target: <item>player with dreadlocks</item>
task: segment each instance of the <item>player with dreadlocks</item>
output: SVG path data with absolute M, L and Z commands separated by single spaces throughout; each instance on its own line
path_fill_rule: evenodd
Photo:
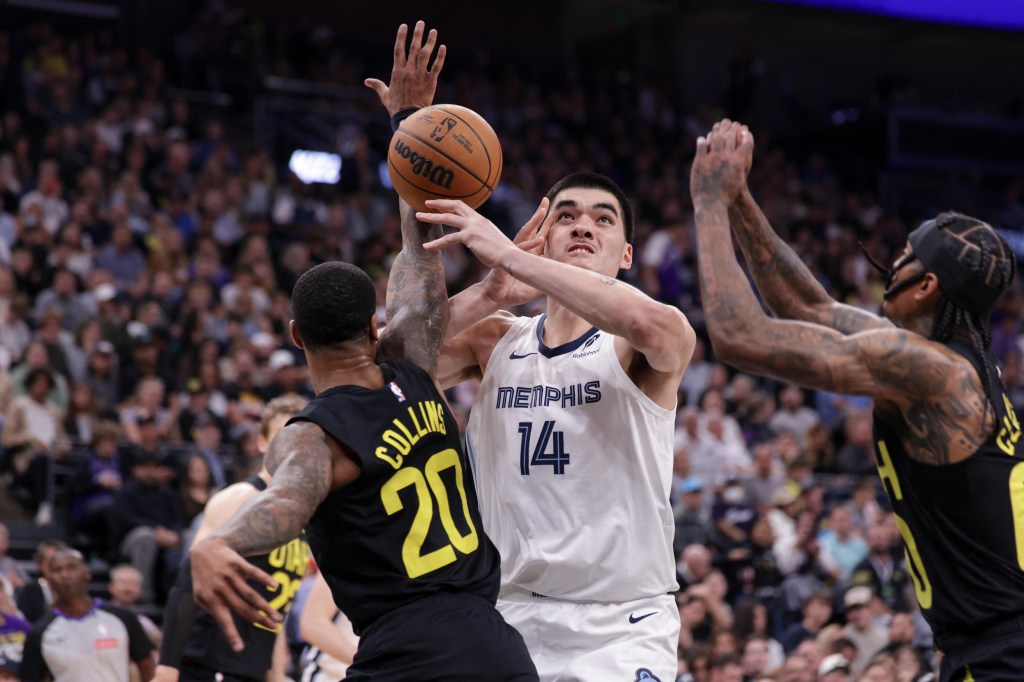
M 753 138 L 744 126 L 725 120 L 699 141 L 691 175 L 704 313 L 718 359 L 744 370 L 782 378 L 811 388 L 873 397 L 877 468 L 895 512 L 917 598 L 943 652 L 941 681 L 1019 679 L 1024 666 L 1024 445 L 1019 424 L 999 376 L 998 362 L 990 350 L 989 313 L 1015 277 L 1016 262 L 1004 239 L 988 224 L 964 215 L 946 212 L 914 229 L 900 258 L 887 270 L 882 317 L 831 300 L 796 254 L 775 234 L 745 185 L 753 154 Z M 729 228 L 737 237 L 756 284 L 777 318 L 765 314 L 737 263 Z

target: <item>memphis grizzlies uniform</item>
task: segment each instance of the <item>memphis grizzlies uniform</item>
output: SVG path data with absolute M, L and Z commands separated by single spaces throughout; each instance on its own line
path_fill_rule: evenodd
M 536 680 L 536 673 L 520 635 L 505 623 L 493 606 L 498 588 L 498 555 L 482 529 L 472 477 L 468 473 L 457 424 L 432 377 L 408 359 L 381 363 L 384 386 L 378 389 L 347 385 L 332 387 L 318 394 L 290 423 L 312 421 L 343 446 L 362 471 L 357 479 L 323 499 L 306 527 L 309 544 L 336 603 L 350 619 L 360 642 L 346 679 L 351 681 Z
M 674 414 L 644 395 L 623 370 L 614 349 L 614 336 L 594 328 L 572 342 L 551 349 L 541 341 L 545 316 L 518 319 L 493 350 L 473 406 L 466 439 L 477 483 L 484 526 L 502 556 L 499 610 L 522 632 L 543 680 L 674 679 L 679 622 L 674 600 L 667 594 L 677 589 L 672 545 L 674 526 L 669 500 L 673 458 Z
M 874 417 L 878 471 L 893 506 L 905 550 L 907 564 L 922 612 L 934 631 L 937 645 L 943 652 L 942 681 L 1018 679 L 1024 667 L 1024 450 L 1020 425 L 1002 385 L 993 355 L 981 359 L 972 345 L 955 339 L 946 346 L 968 359 L 983 378 L 987 363 L 993 385 L 990 396 L 996 424 L 994 431 L 972 456 L 958 463 L 938 467 L 916 461 L 907 455 L 902 441 L 909 428 L 900 416 L 876 411 Z

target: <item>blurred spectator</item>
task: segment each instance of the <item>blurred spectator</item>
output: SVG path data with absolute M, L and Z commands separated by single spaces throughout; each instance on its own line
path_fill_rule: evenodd
M 17 682 L 26 638 L 32 626 L 17 609 L 7 591 L 6 580 L 0 577 L 0 622 L 0 682 L 11 680 Z
M 767 607 L 762 603 L 753 599 L 749 599 L 736 606 L 734 617 L 734 627 L 737 637 L 746 642 L 750 637 L 758 637 L 764 642 L 766 651 L 765 672 L 773 673 L 781 668 L 785 658 L 785 654 L 781 644 L 769 634 L 770 621 Z
M 807 639 L 813 639 L 828 622 L 832 614 L 832 601 L 830 595 L 820 592 L 813 594 L 806 599 L 803 606 L 803 618 L 798 622 L 793 624 L 779 635 L 779 642 L 787 653 L 794 651 L 800 643 Z
M 192 435 L 194 440 L 196 453 L 204 461 L 208 474 L 208 485 L 212 485 L 213 489 L 219 489 L 231 482 L 220 453 L 222 433 L 217 420 L 214 416 L 204 414 L 197 417 L 193 425 Z
M 224 486 L 216 486 L 212 477 L 208 458 L 199 452 L 190 455 L 184 460 L 183 473 L 179 487 L 180 488 L 186 526 L 192 523 L 203 511 L 210 498 L 216 490 Z M 189 542 L 182 543 L 187 547 Z
M 731 550 L 745 546 L 748 542 L 750 533 L 757 515 L 756 509 L 747 501 L 746 494 L 739 478 L 734 476 L 728 476 L 717 497 L 712 509 L 711 516 L 715 531 L 713 542 L 722 554 L 728 554 Z
M 846 657 L 840 653 L 835 653 L 827 656 L 823 659 L 817 670 L 817 682 L 849 682 L 851 671 L 850 663 Z
M 870 587 L 888 608 L 895 611 L 906 611 L 914 600 L 907 595 L 911 586 L 909 573 L 906 568 L 904 555 L 898 539 L 894 540 L 892 531 L 886 523 L 880 522 L 869 526 L 866 533 L 868 555 L 854 569 L 850 577 L 850 584 L 856 586 L 861 585 Z
M 710 682 L 742 682 L 743 678 L 743 667 L 741 659 L 735 652 L 713 656 L 710 662 Z
M 853 524 L 849 508 L 844 505 L 838 505 L 831 510 L 829 525 L 820 535 L 818 544 L 820 548 L 819 561 L 824 571 L 838 583 L 842 584 L 848 581 L 854 570 L 868 555 L 869 547 Z
M 115 421 L 98 422 L 93 430 L 90 446 L 86 457 L 81 463 L 70 481 L 71 505 L 71 516 L 74 523 L 106 556 L 109 552 L 113 527 L 111 515 L 114 495 L 122 486 L 126 463 L 122 461 L 119 450 L 120 431 Z
M 710 540 L 711 522 L 710 511 L 703 502 L 704 486 L 700 479 L 693 477 L 688 477 L 679 483 L 675 515 L 676 528 L 674 545 L 677 556 L 681 553 L 684 548 L 690 545 L 703 545 Z
M 842 473 L 865 475 L 873 475 L 875 468 L 874 446 L 871 414 L 855 412 L 848 415 L 843 426 L 846 438 L 845 443 L 836 453 L 836 463 L 838 471 Z
M 772 417 L 769 424 L 775 433 L 789 432 L 794 435 L 800 448 L 806 443 L 807 434 L 810 428 L 820 421 L 818 414 L 812 409 L 806 406 L 803 389 L 794 385 L 788 385 L 780 391 L 778 409 Z
M 794 654 L 787 657 L 784 662 L 780 675 L 780 682 L 815 682 L 816 678 L 816 669 L 806 657 L 798 654 Z
M 99 340 L 88 357 L 87 363 L 82 381 L 89 387 L 98 412 L 103 413 L 111 412 L 120 402 L 120 395 L 118 382 L 116 350 L 113 344 L 106 340 Z
M 769 668 L 769 656 L 768 639 L 764 635 L 754 634 L 743 640 L 742 651 L 742 660 L 744 679 L 758 680 L 767 674 L 773 673 L 775 669 Z
M 685 401 L 680 404 L 686 407 L 696 407 L 699 403 L 700 398 L 708 388 L 712 364 L 706 360 L 706 345 L 704 340 L 698 336 L 695 346 L 693 355 L 680 384 L 680 391 L 685 397 Z
M 46 347 L 41 341 L 33 341 L 27 346 L 22 362 L 11 370 L 10 374 L 14 395 L 24 395 L 28 392 L 26 380 L 29 373 L 37 369 L 44 369 L 50 372 L 50 365 Z M 54 384 L 47 397 L 47 402 L 54 404 L 62 411 L 67 408 L 69 397 L 68 384 L 62 375 L 50 373 Z
M 159 650 L 162 640 L 162 631 L 147 615 L 138 612 L 138 603 L 142 588 L 142 577 L 138 570 L 128 564 L 120 564 L 111 569 L 109 575 L 108 590 L 111 604 L 133 612 L 155 648 Z
M 29 576 L 20 565 L 7 554 L 9 547 L 9 530 L 4 524 L 0 522 L 0 579 L 4 591 L 8 597 L 13 599 L 17 591 L 30 582 Z
M 115 493 L 112 506 L 115 546 L 143 576 L 141 602 L 151 603 L 166 590 L 157 588 L 171 584 L 181 558 L 181 532 L 184 527 L 184 514 L 179 496 L 164 480 L 164 475 L 160 468 L 164 458 L 154 452 L 138 450 L 133 459 L 130 480 Z
M 47 398 L 55 385 L 53 375 L 46 368 L 35 368 L 25 376 L 27 395 L 14 397 L 0 440 L 4 446 L 5 470 L 10 472 L 12 488 L 22 491 L 24 501 L 36 514 L 36 522 L 45 525 L 52 521 L 54 496 L 52 470 L 54 460 L 66 453 L 70 445 L 63 427 L 63 414 L 61 409 Z
M 61 540 L 49 538 L 41 541 L 33 554 L 33 558 L 40 577 L 35 581 L 30 582 L 23 587 L 17 595 L 17 607 L 29 622 L 34 623 L 44 616 L 50 613 L 53 601 L 53 595 L 50 588 L 49 571 L 49 561 L 56 552 L 68 548 L 67 544 Z
M 869 586 L 855 586 L 846 591 L 843 600 L 847 624 L 843 629 L 844 636 L 853 642 L 857 650 L 856 656 L 851 662 L 852 673 L 856 676 L 863 672 L 876 653 L 884 647 L 888 641 L 888 634 L 885 628 L 874 623 L 872 603 L 874 596 Z
M 760 443 L 753 448 L 753 467 L 751 472 L 743 476 L 742 482 L 747 500 L 757 508 L 764 508 L 768 506 L 774 492 L 786 482 L 781 464 L 772 443 Z

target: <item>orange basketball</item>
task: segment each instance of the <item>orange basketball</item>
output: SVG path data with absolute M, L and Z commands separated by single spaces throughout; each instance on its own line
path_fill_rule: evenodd
M 429 211 L 424 202 L 430 199 L 459 199 L 474 208 L 482 204 L 492 193 L 499 180 L 502 170 L 502 154 L 499 140 L 490 125 L 472 110 L 456 105 L 442 104 L 423 108 L 406 118 L 392 138 L 388 156 L 388 169 L 392 182 L 400 196 L 417 211 Z

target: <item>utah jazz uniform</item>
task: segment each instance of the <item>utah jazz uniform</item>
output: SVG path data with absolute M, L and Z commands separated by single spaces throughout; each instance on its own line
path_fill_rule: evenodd
M 463 454 L 457 424 L 429 374 L 407 360 L 381 363 L 385 384 L 380 390 L 348 385 L 324 390 L 288 423 L 310 420 L 339 442 L 363 471 L 347 486 L 328 495 L 306 526 L 310 546 L 337 605 L 346 613 L 361 641 L 345 680 L 536 680 L 536 673 L 522 640 L 493 607 L 497 593 L 499 556 L 481 526 L 474 485 Z
M 904 451 L 903 440 L 909 428 L 902 418 L 876 411 L 874 415 L 876 452 L 879 473 L 894 510 L 904 544 L 907 564 L 922 611 L 935 633 L 936 644 L 944 653 L 942 680 L 1019 680 L 1024 673 L 1024 450 L 1020 426 L 1002 386 L 994 355 L 980 358 L 971 344 L 956 340 L 947 346 L 970 361 L 981 377 L 985 377 L 984 361 L 992 378 L 991 402 L 995 409 L 996 429 L 974 454 L 960 463 L 938 466 L 916 462 Z
M 161 664 L 179 668 L 181 682 L 239 682 L 251 680 L 264 680 L 270 667 L 277 633 L 255 624 L 243 621 L 237 614 L 231 613 L 245 647 L 241 653 L 234 652 L 220 627 L 208 612 L 197 608 L 194 612 L 194 621 L 183 612 L 168 615 L 171 622 L 165 624 L 165 636 L 161 653 Z M 279 586 L 274 590 L 255 583 L 250 583 L 256 590 L 261 590 L 271 606 L 283 614 L 287 613 L 306 572 L 308 561 L 308 546 L 304 536 L 292 541 L 268 554 L 247 557 L 247 561 L 273 577 Z M 178 582 L 187 603 L 192 601 L 191 564 L 187 558 L 179 571 Z M 266 488 L 266 483 L 257 475 L 246 480 L 260 492 Z M 187 636 L 180 633 L 183 628 L 188 628 Z
M 552 349 L 541 341 L 545 316 L 518 319 L 493 350 L 472 410 L 467 438 L 480 495 L 484 526 L 502 556 L 502 589 L 498 605 L 507 621 L 522 632 L 543 680 L 675 680 L 679 624 L 675 601 L 667 594 L 677 589 L 673 551 L 674 523 L 669 501 L 673 459 L 674 412 L 660 407 L 637 387 L 622 368 L 614 347 L 615 337 L 594 328 L 576 340 Z

